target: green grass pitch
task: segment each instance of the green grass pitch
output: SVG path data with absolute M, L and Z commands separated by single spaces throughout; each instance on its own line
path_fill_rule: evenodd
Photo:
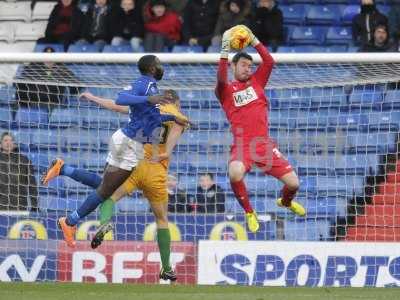
M 312 300 L 316 299 L 331 300 L 344 300 L 348 299 L 369 300 L 373 300 L 388 299 L 392 300 L 400 298 L 400 289 L 396 288 L 299 288 L 265 287 L 227 286 L 193 286 L 145 285 L 123 284 L 85 284 L 63 283 L 0 283 L 0 300 L 90 300 L 94 299 L 99 300 L 185 300 L 290 300 Z

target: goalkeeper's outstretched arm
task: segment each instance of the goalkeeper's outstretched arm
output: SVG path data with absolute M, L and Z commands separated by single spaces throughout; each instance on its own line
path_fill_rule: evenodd
M 216 96 L 221 100 L 221 93 L 226 85 L 228 84 L 228 59 L 230 48 L 230 38 L 231 34 L 230 30 L 228 30 L 224 32 L 222 39 L 221 50 L 221 54 L 218 67 L 217 76 L 217 85 L 215 91 Z
M 84 98 L 88 100 L 96 103 L 100 106 L 106 109 L 117 112 L 122 113 L 128 114 L 129 112 L 129 107 L 125 106 L 117 105 L 114 100 L 110 99 L 108 99 L 96 96 L 89 92 L 85 92 L 80 95 L 80 98 Z
M 275 62 L 273 58 L 270 54 L 268 50 L 258 39 L 252 32 L 249 28 L 247 28 L 250 34 L 251 38 L 251 45 L 256 49 L 260 56 L 262 60 L 262 62 L 259 66 L 254 74 L 254 76 L 258 82 L 261 86 L 265 87 L 268 81 L 273 68 Z

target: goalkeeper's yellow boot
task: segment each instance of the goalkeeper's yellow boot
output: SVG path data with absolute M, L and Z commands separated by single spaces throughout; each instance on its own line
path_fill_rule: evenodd
M 64 162 L 62 159 L 58 158 L 54 160 L 53 160 L 46 172 L 41 179 L 42 184 L 44 185 L 48 185 L 48 182 L 54 178 L 60 175 L 60 173 L 61 169 L 64 164 Z
M 244 214 L 246 215 L 247 224 L 249 229 L 252 233 L 256 233 L 259 229 L 259 224 L 257 216 L 257 214 L 253 211 L 253 212 Z
M 291 201 L 291 203 L 290 207 L 284 206 L 282 202 L 282 198 L 279 198 L 276 203 L 279 207 L 283 207 L 287 208 L 297 215 L 302 217 L 306 215 L 306 211 L 304 207 L 299 203 L 295 201 Z

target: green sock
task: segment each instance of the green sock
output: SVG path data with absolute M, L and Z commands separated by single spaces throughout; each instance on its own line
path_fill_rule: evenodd
M 114 202 L 110 197 L 103 202 L 101 203 L 100 210 L 100 224 L 102 225 L 110 221 L 113 215 L 114 207 Z
M 171 267 L 169 262 L 170 256 L 170 247 L 171 241 L 170 232 L 168 228 L 160 228 L 162 229 L 157 229 L 157 240 L 159 248 L 161 258 L 162 266 L 165 271 L 170 271 Z

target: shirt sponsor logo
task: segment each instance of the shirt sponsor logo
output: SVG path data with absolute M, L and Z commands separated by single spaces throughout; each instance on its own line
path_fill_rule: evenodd
M 233 94 L 234 103 L 236 107 L 240 107 L 248 104 L 258 99 L 258 97 L 253 87 L 251 86 L 243 90 L 239 91 L 234 93 Z

